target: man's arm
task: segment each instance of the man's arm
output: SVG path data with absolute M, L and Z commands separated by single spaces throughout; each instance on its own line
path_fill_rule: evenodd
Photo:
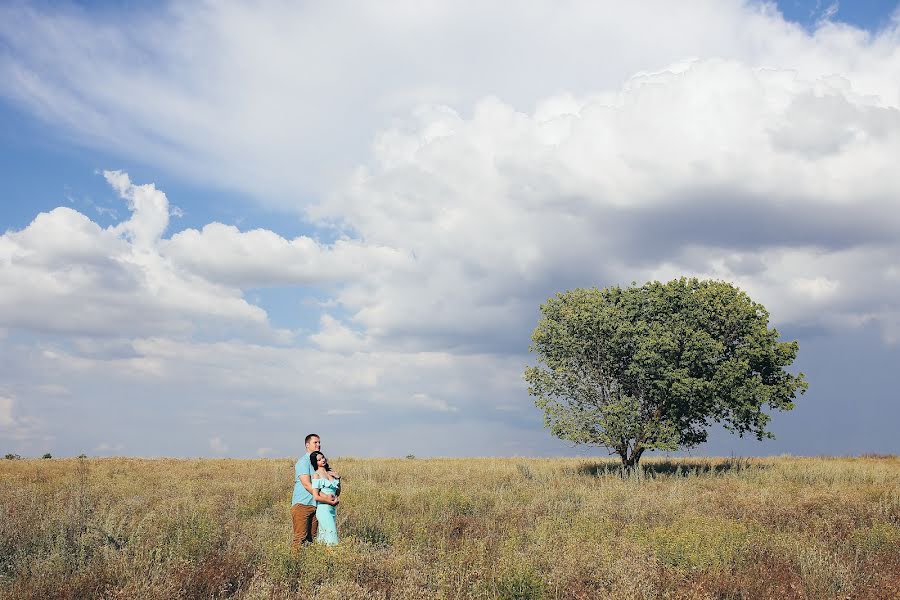
M 315 490 L 311 484 L 311 479 L 310 475 L 303 474 L 298 476 L 298 479 L 303 487 L 315 498 L 316 494 Z

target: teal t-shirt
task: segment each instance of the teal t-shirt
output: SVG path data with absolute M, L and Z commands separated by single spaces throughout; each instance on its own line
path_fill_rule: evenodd
M 295 484 L 292 499 L 292 505 L 297 504 L 302 504 L 310 506 L 316 506 L 317 504 L 312 495 L 300 482 L 300 475 L 308 475 L 311 479 L 313 471 L 310 461 L 310 453 L 307 453 L 295 462 Z

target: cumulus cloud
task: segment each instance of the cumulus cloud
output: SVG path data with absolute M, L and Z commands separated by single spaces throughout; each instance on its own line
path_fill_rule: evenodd
M 158 253 L 130 244 L 113 230 L 104 230 L 76 211 L 61 207 L 47 213 L 41 213 L 25 230 L 8 232 L 0 237 L 0 317 L 4 326 L 38 331 L 109 335 L 144 332 L 184 333 L 191 330 L 198 321 L 206 318 L 217 319 L 250 329 L 266 329 L 266 312 L 244 301 L 239 291 L 214 284 L 179 269 Z
M 127 203 L 131 215 L 129 219 L 111 228 L 111 233 L 124 237 L 138 250 L 150 250 L 154 247 L 168 227 L 170 211 L 168 199 L 164 193 L 156 189 L 153 184 L 135 185 L 131 182 L 128 174 L 121 171 L 104 171 L 103 175 L 107 181 Z
M 179 232 L 161 244 L 161 252 L 183 267 L 209 280 L 241 287 L 255 287 L 279 285 L 314 285 L 333 284 L 366 273 L 378 272 L 387 268 L 404 268 L 408 258 L 400 251 L 387 247 L 371 247 L 358 240 L 339 239 L 328 246 L 306 235 L 288 240 L 269 230 L 259 229 L 243 232 L 233 226 L 210 222 L 200 230 L 190 229 Z
M 27 111 L 67 130 L 85 143 L 155 163 L 189 177 L 234 186 L 270 203 L 295 208 L 299 199 L 328 190 L 348 168 L 365 157 L 366 143 L 382 123 L 423 103 L 448 105 L 465 112 L 490 91 L 519 110 L 527 110 L 556 89 L 579 94 L 612 88 L 635 73 L 692 57 L 719 57 L 761 67 L 796 69 L 810 79 L 837 73 L 850 77 L 859 92 L 896 104 L 899 96 L 896 21 L 874 35 L 824 18 L 813 33 L 783 20 L 772 3 L 740 0 L 696 0 L 688 5 L 658 0 L 638 3 L 580 0 L 561 6 L 548 0 L 516 5 L 495 1 L 468 4 L 439 1 L 380 4 L 367 7 L 338 3 L 321 6 L 276 1 L 246 4 L 171 4 L 166 8 L 134 15 L 107 10 L 101 20 L 79 9 L 60 10 L 16 3 L 4 7 L 1 14 L 0 93 Z M 789 135 L 784 141 L 802 146 L 810 141 Z
M 343 224 L 345 236 L 332 244 L 212 223 L 163 238 L 171 210 L 163 193 L 150 185 L 134 186 L 123 172 L 105 174 L 129 205 L 131 218 L 101 233 L 86 217 L 59 209 L 30 225 L 42 246 L 35 255 L 53 256 L 48 230 L 66 231 L 61 261 L 80 251 L 91 266 L 69 270 L 89 281 L 69 288 L 113 281 L 123 290 L 179 290 L 147 277 L 161 274 L 209 293 L 171 293 L 146 309 L 153 330 L 191 327 L 158 307 L 207 306 L 210 295 L 226 299 L 214 305 L 229 318 L 264 324 L 266 314 L 240 297 L 240 288 L 279 285 L 330 285 L 353 322 L 325 315 L 310 340 L 325 350 L 359 351 L 376 339 L 400 349 L 452 347 L 503 350 L 523 346 L 523 330 L 541 299 L 557 288 L 687 273 L 712 274 L 764 291 L 763 300 L 799 313 L 841 305 L 840 315 L 889 321 L 892 311 L 876 310 L 879 297 L 849 309 L 853 288 L 843 283 L 865 265 L 846 266 L 846 256 L 889 256 L 896 247 L 898 171 L 892 165 L 900 137 L 898 22 L 872 34 L 823 18 L 812 33 L 785 21 L 768 3 L 703 1 L 686 8 L 665 2 L 640 6 L 579 2 L 562 12 L 540 2 L 510 14 L 496 3 L 478 10 L 439 2 L 359 12 L 334 5 L 318 12 L 273 2 L 250 10 L 237 6 L 182 8 L 158 14 L 125 35 L 114 15 L 100 26 L 74 11 L 43 12 L 33 7 L 7 7 L 1 34 L 9 43 L 0 67 L 8 75 L 4 93 L 22 106 L 107 146 L 177 169 L 189 163 L 192 177 L 212 179 L 300 209 L 314 196 L 297 191 L 335 184 L 335 169 L 361 159 L 360 144 L 392 114 L 397 125 L 377 134 L 368 165 L 310 209 L 310 218 Z M 366 74 L 384 61 L 392 77 L 342 77 L 339 87 L 321 87 L 323 77 L 361 65 L 350 50 L 366 41 Z M 305 48 L 318 38 L 285 33 L 310 29 L 354 41 L 307 64 Z M 431 41 L 421 49 L 445 68 L 425 72 L 395 54 L 413 38 Z M 133 308 L 79 301 L 94 313 L 74 320 L 97 328 L 100 314 L 120 324 Z M 472 61 L 452 41 L 485 37 L 475 68 L 454 69 Z M 35 327 L 47 304 L 18 315 L 12 321 Z M 638 27 L 657 41 L 652 48 L 618 32 Z M 795 261 L 800 254 L 818 258 L 814 273 Z M 9 233 L 0 242 L 0 252 L 28 252 L 12 245 Z M 255 52 L 260 35 L 268 40 L 267 61 Z M 147 58 L 138 77 L 128 67 L 138 55 Z M 503 68 L 511 54 L 528 70 Z M 221 37 L 237 21 L 243 34 Z M 167 31 L 168 46 L 156 44 L 159 31 Z M 424 101 L 409 120 L 396 119 Z M 283 72 L 303 74 L 285 83 Z M 547 89 L 570 90 L 548 98 Z M 501 21 L 506 35 L 492 35 Z
M 672 71 L 635 76 L 619 91 L 579 99 L 569 96 L 551 97 L 528 115 L 497 99 L 484 100 L 469 119 L 444 106 L 418 112 L 413 120 L 379 135 L 372 163 L 358 170 L 348 187 L 311 210 L 313 216 L 342 222 L 374 244 L 408 248 L 416 267 L 350 282 L 337 296 L 358 323 L 375 338 L 445 346 L 513 340 L 521 346 L 540 302 L 556 290 L 578 285 L 601 285 L 693 274 L 735 281 L 772 309 L 775 322 L 845 323 L 865 315 L 889 321 L 900 287 L 885 278 L 900 252 L 900 173 L 892 164 L 900 152 L 900 109 L 878 98 L 858 94 L 841 78 L 806 80 L 794 72 L 754 68 L 730 61 L 710 60 L 681 64 Z M 801 102 L 806 121 L 792 117 Z
M 328 314 L 323 314 L 320 319 L 320 329 L 315 333 L 309 336 L 311 341 L 324 350 L 339 352 L 350 352 L 363 350 L 371 341 L 360 332 L 354 331 L 337 319 Z
M 199 329 L 254 335 L 272 341 L 288 341 L 290 334 L 269 327 L 266 311 L 243 298 L 244 287 L 281 284 L 328 284 L 365 273 L 374 274 L 391 267 L 402 268 L 407 259 L 401 252 L 385 247 L 371 247 L 355 240 L 339 240 L 328 246 L 303 237 L 289 241 L 268 230 L 245 232 L 213 222 L 200 231 L 187 229 L 165 240 L 171 207 L 165 194 L 151 184 L 135 185 L 124 171 L 105 171 L 105 178 L 127 204 L 130 218 L 105 229 L 77 211 L 63 206 L 39 215 L 25 229 L 0 235 L 0 325 L 27 330 L 93 336 L 145 335 L 150 334 L 189 335 Z

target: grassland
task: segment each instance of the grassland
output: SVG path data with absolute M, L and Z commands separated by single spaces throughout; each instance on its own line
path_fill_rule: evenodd
M 325 599 L 508 598 L 900 598 L 900 457 L 813 459 L 783 457 L 751 460 L 680 459 L 676 462 L 644 460 L 645 472 L 622 478 L 613 461 L 565 459 L 337 459 L 345 485 L 338 521 L 343 543 L 333 549 L 314 546 L 290 554 L 289 500 L 293 473 L 291 460 L 191 460 L 89 459 L 0 461 L 0 598 L 310 598 Z

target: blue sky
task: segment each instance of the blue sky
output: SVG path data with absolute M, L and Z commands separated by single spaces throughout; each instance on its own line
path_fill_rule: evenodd
M 802 346 L 797 364 L 811 384 L 794 411 L 774 416 L 775 441 L 742 440 L 715 430 L 700 454 L 849 454 L 900 451 L 894 425 L 900 418 L 895 391 L 900 383 L 900 180 L 891 158 L 900 152 L 900 33 L 895 2 L 699 1 L 622 6 L 615 2 L 529 3 L 511 14 L 505 2 L 313 7 L 279 2 L 209 6 L 15 3 L 0 8 L 0 406 L 0 446 L 25 455 L 280 456 L 296 454 L 308 429 L 321 432 L 331 453 L 351 455 L 541 455 L 602 453 L 569 446 L 548 435 L 521 379 L 539 303 L 561 289 L 692 275 L 731 280 L 767 306 L 779 331 Z
M 810 29 L 814 29 L 818 23 L 824 18 L 854 26 L 858 28 L 873 31 L 889 26 L 893 10 L 897 4 L 887 0 L 859 0 L 842 2 L 823 0 L 781 0 L 776 4 L 786 20 L 799 23 Z

